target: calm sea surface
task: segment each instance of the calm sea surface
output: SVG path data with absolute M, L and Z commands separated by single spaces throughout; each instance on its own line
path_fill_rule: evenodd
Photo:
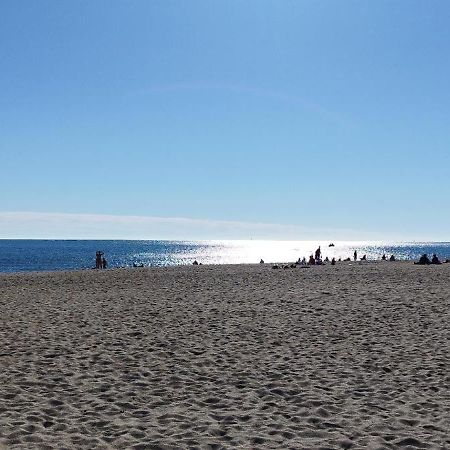
M 415 260 L 424 253 L 435 253 L 442 259 L 450 258 L 450 242 L 419 242 L 409 243 L 357 242 L 341 241 L 330 247 L 329 242 L 307 241 L 174 241 L 72 240 L 0 240 L 0 272 L 61 270 L 91 268 L 95 265 L 95 252 L 99 250 L 103 251 L 110 267 L 129 267 L 134 263 L 146 266 L 167 266 L 191 264 L 195 260 L 204 264 L 257 263 L 262 259 L 266 262 L 285 262 L 294 261 L 303 256 L 308 257 L 320 244 L 323 257 L 345 258 L 353 255 L 355 249 L 358 253 L 358 257 L 366 254 L 369 260 L 380 259 L 384 252 L 388 257 L 393 253 L 397 259 Z

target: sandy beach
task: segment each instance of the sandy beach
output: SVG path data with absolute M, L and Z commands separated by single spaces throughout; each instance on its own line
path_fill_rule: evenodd
M 220 449 L 224 448 L 313 449 L 450 449 L 450 265 L 420 267 L 409 262 L 381 263 L 339 263 L 335 266 L 273 270 L 271 265 L 199 266 L 0 275 L 0 447 L 39 449 Z

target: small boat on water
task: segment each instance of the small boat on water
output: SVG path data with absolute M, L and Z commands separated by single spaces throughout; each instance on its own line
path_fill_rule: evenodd
M 329 246 L 330 247 L 334 247 L 334 243 L 330 243 Z

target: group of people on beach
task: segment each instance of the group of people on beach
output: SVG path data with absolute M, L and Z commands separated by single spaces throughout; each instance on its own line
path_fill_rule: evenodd
M 423 254 L 420 258 L 419 261 L 414 263 L 414 264 L 421 265 L 427 265 L 434 264 L 438 265 L 443 263 L 439 260 L 439 259 L 436 254 L 433 254 L 431 261 L 428 257 L 427 254 Z M 450 262 L 450 260 L 447 259 L 445 262 Z
M 328 256 L 322 259 L 322 253 L 320 245 L 315 251 L 313 255 L 312 253 L 307 261 L 305 257 L 300 258 L 296 261 L 295 265 L 303 266 L 322 265 L 329 263 L 335 266 L 336 262 L 342 262 L 340 261 L 348 262 L 352 261 L 352 259 L 349 257 L 343 260 L 340 257 L 337 261 L 335 257 L 330 260 Z M 388 258 L 384 253 L 380 260 L 386 261 L 387 260 L 392 261 L 396 261 L 395 255 L 392 255 Z M 356 249 L 353 254 L 353 260 L 355 263 L 358 259 L 358 253 Z M 365 254 L 360 258 L 360 261 L 367 261 L 367 255 Z M 334 248 L 334 244 L 330 244 L 330 248 L 332 245 Z M 261 263 L 265 262 L 261 258 Z
M 96 269 L 106 269 L 107 267 L 107 262 L 102 251 L 96 251 L 95 266 Z
M 314 253 L 310 255 L 308 262 L 305 257 L 297 259 L 296 265 L 308 266 L 315 265 L 321 265 L 330 262 L 332 266 L 336 264 L 336 260 L 333 256 L 331 262 L 327 256 L 323 261 L 322 258 L 321 247 L 319 246 Z M 437 264 L 442 264 L 442 263 L 435 253 L 430 260 L 427 255 L 428 254 L 423 254 L 417 263 L 416 261 L 414 264 L 422 265 Z M 389 258 L 384 253 L 381 258 L 382 261 L 390 261 L 392 262 L 397 260 L 395 255 L 391 254 Z M 357 261 L 358 257 L 357 249 L 353 254 L 353 261 Z M 367 255 L 365 254 L 358 259 L 361 261 L 367 261 Z M 352 260 L 350 257 L 347 258 L 342 261 L 348 262 Z M 450 263 L 449 259 L 443 261 L 446 263 Z M 340 262 L 343 260 L 339 257 L 338 262 Z

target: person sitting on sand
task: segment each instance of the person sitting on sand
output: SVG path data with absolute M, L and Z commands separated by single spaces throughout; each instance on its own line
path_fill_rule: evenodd
M 383 254 L 381 258 L 381 260 L 386 261 L 387 258 L 385 254 Z
M 389 259 L 389 261 L 396 261 L 396 259 L 394 255 L 391 255 Z
M 329 262 L 329 260 L 328 255 L 324 260 L 325 262 Z
M 260 264 L 264 264 L 264 260 L 262 259 L 260 259 Z
M 196 261 L 198 260 L 194 260 L 193 265 L 197 265 L 200 264 Z
M 366 253 L 365 256 L 364 254 L 362 258 L 361 256 L 361 261 L 366 261 L 367 259 Z
M 442 264 L 440 260 L 439 259 L 436 254 L 433 254 L 431 261 L 431 264 Z
M 316 263 L 313 255 L 310 255 L 310 257 L 308 263 L 310 265 L 315 265 L 315 263 Z
M 335 265 L 336 263 L 336 261 L 334 257 L 333 257 L 331 261 L 331 265 Z
M 420 258 L 418 262 L 417 262 L 413 264 L 423 265 L 427 265 L 431 264 L 431 262 L 427 255 L 428 254 L 423 254 Z

